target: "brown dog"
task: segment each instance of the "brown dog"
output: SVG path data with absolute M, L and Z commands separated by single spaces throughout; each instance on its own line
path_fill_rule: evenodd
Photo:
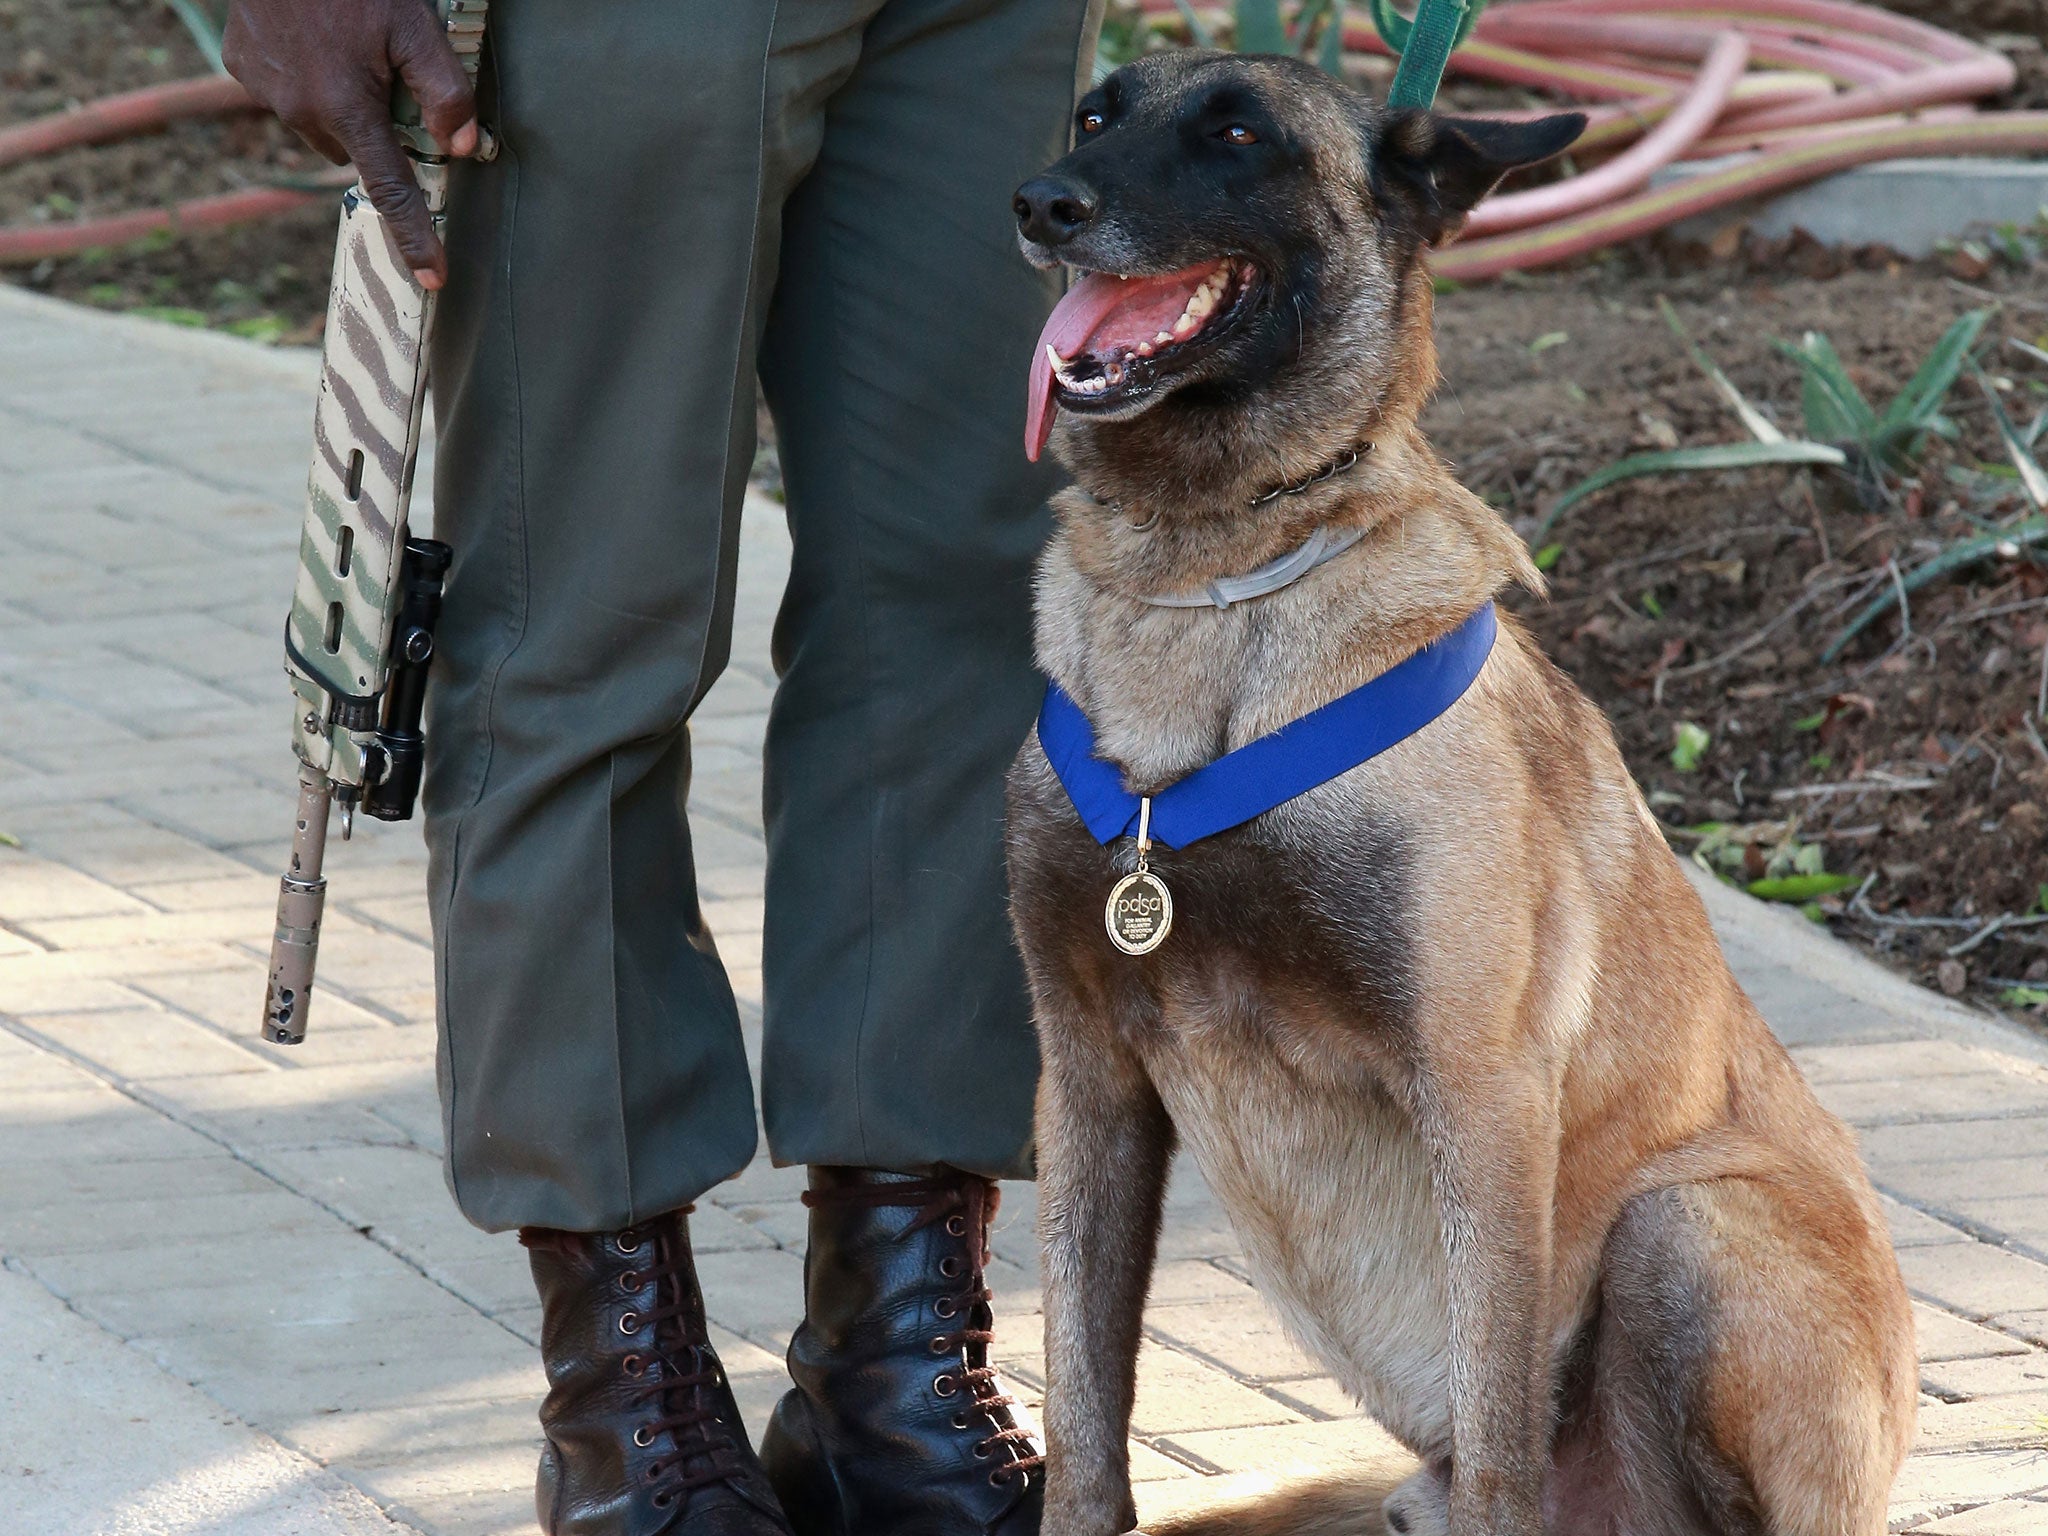
M 1034 736 L 1012 772 L 1009 840 L 1015 924 L 1029 968 L 1045 1062 L 1039 1109 L 1050 1457 L 1045 1536 L 1110 1536 L 1134 1524 L 1125 1442 L 1168 1158 L 1184 1142 L 1230 1214 L 1262 1293 L 1338 1380 L 1424 1463 L 1385 1503 L 1386 1525 L 1408 1536 L 1667 1536 L 1735 1532 L 1862 1536 L 1884 1531 L 1887 1490 L 1912 1435 L 1916 1376 L 1907 1301 L 1876 1201 L 1848 1132 L 1823 1110 L 1726 968 L 1701 906 L 1638 794 L 1599 711 L 1505 617 L 1483 671 L 1448 711 L 1388 751 L 1237 828 L 1151 857 L 1175 904 L 1172 931 L 1150 954 L 1122 954 L 1104 933 L 1104 897 L 1137 864 L 1133 841 L 1092 838 Z M 1361 685 L 1455 628 L 1509 583 L 1542 586 L 1519 541 L 1433 456 L 1416 423 L 1436 378 L 1426 251 L 1510 168 L 1554 155 L 1582 122 L 1490 123 L 1382 111 L 1316 71 L 1281 59 L 1156 55 L 1120 71 L 1080 104 L 1077 147 L 1017 197 L 1026 254 L 1087 272 L 1049 325 L 1034 377 L 1033 451 L 1059 411 L 1058 451 L 1076 476 L 1040 574 L 1039 659 L 1092 722 L 1098 752 L 1143 795 Z M 1294 1534 L 1378 1530 L 1375 1499 L 1323 1486 L 1220 1526 Z M 1284 587 L 1225 607 L 1158 605 L 1293 552 L 1321 530 L 1358 541 Z

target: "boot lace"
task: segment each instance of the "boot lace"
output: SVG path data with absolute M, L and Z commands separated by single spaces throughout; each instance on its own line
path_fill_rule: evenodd
M 948 1235 L 966 1240 L 965 1258 L 949 1255 L 940 1263 L 940 1275 L 960 1287 L 939 1297 L 933 1308 L 939 1317 L 959 1325 L 929 1340 L 934 1357 L 953 1356 L 959 1364 L 934 1380 L 934 1388 L 942 1398 L 967 1390 L 968 1403 L 952 1417 L 954 1428 L 965 1431 L 980 1425 L 986 1432 L 971 1448 L 978 1458 L 1002 1453 L 1006 1459 L 989 1476 L 999 1486 L 1016 1477 L 1028 1478 L 1046 1460 L 1030 1429 L 1018 1423 L 1011 1411 L 1019 1401 L 1004 1390 L 998 1369 L 988 1361 L 989 1347 L 994 1343 L 992 1293 L 986 1277 L 990 1228 L 1001 1198 L 993 1183 L 969 1174 L 805 1191 L 801 1198 L 807 1207 L 830 1205 L 916 1208 L 919 1213 L 903 1233 L 903 1237 L 942 1222 Z
M 620 1361 L 623 1374 L 639 1383 L 627 1396 L 628 1408 L 653 1410 L 634 1430 L 633 1442 L 644 1450 L 666 1434 L 673 1452 L 650 1461 L 643 1470 L 655 1507 L 666 1508 L 694 1490 L 731 1480 L 745 1469 L 745 1461 L 712 1391 L 725 1386 L 723 1371 L 707 1342 L 701 1341 L 701 1306 L 694 1296 L 688 1250 L 669 1222 L 628 1229 L 615 1234 L 618 1251 L 635 1263 L 618 1277 L 625 1289 L 635 1292 L 653 1280 L 658 1305 L 622 1315 L 619 1326 L 629 1333 L 652 1324 L 655 1345 L 651 1353 L 629 1353 Z M 521 1243 L 537 1245 L 522 1231 Z

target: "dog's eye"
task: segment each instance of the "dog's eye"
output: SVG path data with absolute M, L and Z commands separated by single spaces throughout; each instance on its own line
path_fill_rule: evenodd
M 1250 129 L 1241 124 L 1233 124 L 1221 130 L 1219 135 L 1224 141 L 1234 146 L 1249 146 L 1259 142 L 1257 135 Z
M 1099 131 L 1105 126 L 1106 120 L 1102 113 L 1095 111 L 1082 113 L 1079 123 L 1080 128 L 1083 133 L 1092 134 Z

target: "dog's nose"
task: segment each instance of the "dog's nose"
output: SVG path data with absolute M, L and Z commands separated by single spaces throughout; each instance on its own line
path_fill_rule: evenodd
M 1072 240 L 1088 226 L 1097 212 L 1097 199 L 1092 190 L 1071 179 L 1042 175 L 1027 182 L 1016 191 L 1013 203 L 1021 234 L 1027 239 L 1043 245 L 1056 246 Z

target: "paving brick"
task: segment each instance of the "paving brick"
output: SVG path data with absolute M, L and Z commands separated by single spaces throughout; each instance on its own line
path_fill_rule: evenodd
M 1817 1085 L 1816 1092 L 1824 1105 L 1840 1117 L 1857 1126 L 1919 1120 L 1991 1120 L 2011 1115 L 2039 1115 L 2048 1112 L 2048 1083 L 1999 1071 L 1918 1078 L 1897 1078 Z
M 1256 1307 L 1179 1307 L 1155 1309 L 1147 1314 L 1147 1328 L 1153 1337 L 1221 1366 L 1239 1379 L 1250 1382 L 1273 1382 L 1322 1375 L 1321 1366 L 1290 1342 L 1271 1312 L 1262 1304 Z
M 71 1014 L 38 1014 L 26 1028 L 63 1051 L 90 1062 L 125 1080 L 142 1081 L 173 1077 L 276 1071 L 263 1057 L 203 1025 L 160 1009 L 138 1007 Z
M 2048 1396 L 2048 1352 L 2033 1351 L 2021 1354 L 1956 1360 L 1924 1364 L 1921 1369 L 1922 1390 L 1948 1401 L 2017 1395 Z
M 370 1410 L 284 1415 L 273 1430 L 282 1441 L 321 1462 L 361 1469 L 401 1464 L 417 1456 L 460 1452 L 478 1447 L 515 1448 L 537 1458 L 541 1440 L 536 1416 L 541 1394 L 538 1390 L 498 1399 L 417 1405 L 393 1404 Z
M 117 1162 L 217 1154 L 218 1147 L 199 1134 L 151 1113 L 110 1088 L 96 1087 L 11 1095 L 0 1112 L 0 1168 L 10 1169 L 10 1178 L 35 1178 L 41 1165 L 83 1159 Z
M 1899 1251 L 1900 1265 L 1910 1289 L 1917 1295 L 1966 1318 L 1981 1321 L 1993 1315 L 2048 1306 L 2048 1267 L 1983 1243 L 1968 1243 L 1907 1248 Z
M 384 1088 L 418 1076 L 420 1068 L 403 1062 L 359 1064 L 248 1076 L 164 1080 L 150 1085 L 151 1097 L 237 1150 L 256 1151 L 330 1146 L 398 1144 L 408 1140 L 399 1129 L 364 1106 L 364 1100 Z
M 1190 1432 L 1298 1422 L 1306 1417 L 1296 1410 L 1233 1379 L 1229 1374 L 1153 1339 L 1140 1352 L 1137 1397 L 1132 1420 L 1133 1431 L 1147 1438 L 1175 1438 Z
M 1919 1360 L 1923 1363 L 1983 1358 L 1992 1356 L 2027 1353 L 2027 1341 L 1995 1329 L 1982 1327 L 1922 1302 L 1914 1302 L 1912 1306 L 1916 1330 Z
M 89 876 L 34 855 L 0 846 L 0 917 L 18 925 L 34 920 L 144 913 L 149 909 L 134 897 Z
M 2048 1348 L 2048 1308 L 2034 1308 L 1995 1314 L 1986 1320 L 1990 1325 L 2002 1331 L 2041 1347 Z
M 412 1455 L 400 1461 L 364 1468 L 342 1465 L 335 1470 L 395 1516 L 439 1536 L 533 1536 L 535 1452 L 530 1446 L 483 1446 Z
M 2048 1464 L 2037 1449 L 2002 1449 L 1910 1456 L 1892 1490 L 1892 1523 L 1894 1529 L 1950 1516 L 2003 1497 L 2032 1493 L 2048 1486 Z
M 150 1289 L 224 1291 L 251 1276 L 276 1276 L 279 1284 L 304 1291 L 351 1276 L 382 1274 L 395 1261 L 387 1251 L 330 1219 L 324 1226 L 317 1221 L 283 1235 L 244 1233 L 231 1244 L 175 1240 L 151 1225 L 129 1232 L 127 1245 L 36 1256 L 26 1266 L 57 1295 L 73 1299 L 137 1291 L 139 1276 L 147 1276 Z M 215 1327 L 231 1326 L 238 1320 L 225 1312 L 215 1319 Z
M 803 1314 L 802 1263 L 797 1255 L 773 1249 L 705 1255 L 697 1265 L 709 1318 L 774 1354 L 781 1355 Z
M 125 984 L 141 995 L 201 1019 L 233 1038 L 255 1037 L 267 978 L 262 961 L 243 957 L 217 969 L 135 974 L 125 979 Z M 389 1029 L 389 1022 L 316 988 L 317 1013 L 315 1028 L 324 1035 L 362 1028 Z
M 1983 1052 L 1946 1040 L 1919 1039 L 1911 1040 L 1802 1047 L 1791 1052 L 1804 1075 L 1815 1086 L 1854 1082 L 1879 1082 L 1926 1077 L 1981 1074 L 1991 1066 Z
M 1382 1495 L 1413 1470 L 1414 1458 L 1371 1419 L 1360 1419 L 1223 1430 L 1159 1437 L 1158 1448 L 1207 1470 L 1219 1472 L 1257 1472 L 1280 1483 L 1341 1473 L 1365 1475 L 1381 1470 L 1385 1481 L 1376 1487 Z
M 134 1346 L 166 1369 L 193 1382 L 235 1412 L 259 1425 L 316 1412 L 494 1399 L 545 1390 L 539 1358 L 528 1345 L 446 1296 L 431 1313 L 391 1319 L 372 1329 L 352 1322 L 229 1328 L 138 1338 Z
M 2017 1448 L 2039 1448 L 2044 1438 L 2044 1424 L 2048 1424 L 2048 1394 L 1991 1397 L 1956 1403 L 1923 1403 L 1919 1410 L 1915 1454 Z
M 1914 1208 L 1890 1195 L 1879 1196 L 1894 1247 L 1922 1246 L 1932 1243 L 1950 1243 L 1967 1239 L 1970 1235 L 1966 1230 Z
M 116 1160 L 93 1157 L 37 1164 L 32 1176 L 0 1180 L 0 1232 L 12 1215 L 52 1206 L 95 1207 L 108 1203 L 156 1202 L 170 1198 L 270 1191 L 276 1182 L 195 1137 L 187 1155 L 161 1158 Z
M 2048 1503 L 2036 1500 L 2001 1500 L 1915 1528 L 1932 1536 L 2044 1536 L 2048 1531 Z

